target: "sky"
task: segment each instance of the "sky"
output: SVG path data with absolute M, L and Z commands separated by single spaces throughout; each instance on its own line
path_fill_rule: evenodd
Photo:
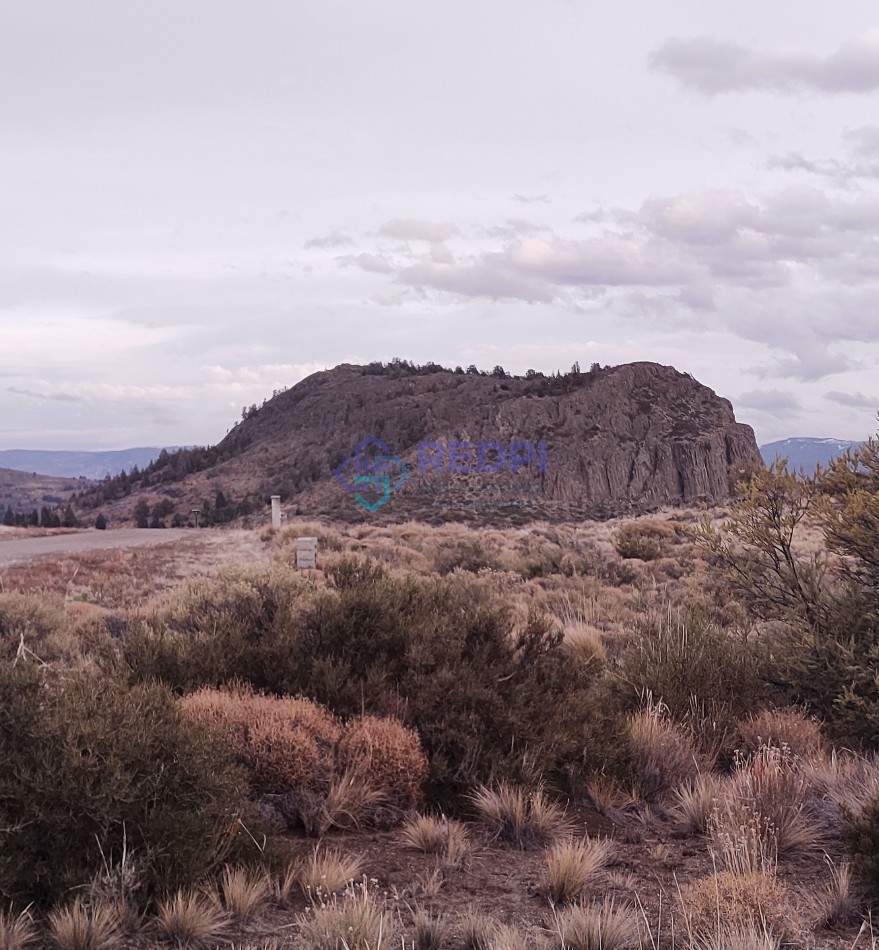
M 761 443 L 796 435 L 858 439 L 876 432 L 879 399 L 879 13 L 874 2 L 647 0 L 248 0 L 3 0 L 0 17 L 0 448 L 100 448 L 216 443 L 249 405 L 337 363 L 401 358 L 522 373 L 650 360 L 676 366 L 727 397 Z

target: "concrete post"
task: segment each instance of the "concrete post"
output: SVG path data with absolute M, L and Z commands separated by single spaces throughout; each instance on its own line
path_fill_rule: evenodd
M 277 530 L 281 528 L 281 499 L 280 495 L 273 495 L 271 498 L 271 507 L 272 527 Z

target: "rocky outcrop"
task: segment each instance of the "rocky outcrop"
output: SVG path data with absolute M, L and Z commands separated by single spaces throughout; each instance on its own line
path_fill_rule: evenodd
M 312 376 L 277 396 L 239 425 L 215 448 L 221 461 L 173 486 L 174 501 L 196 501 L 219 486 L 229 498 L 281 493 L 288 508 L 304 515 L 324 515 L 354 520 L 459 519 L 494 521 L 602 517 L 679 505 L 712 504 L 727 500 L 735 474 L 762 464 L 752 429 L 736 422 L 731 404 L 691 377 L 667 366 L 642 362 L 556 377 L 508 378 L 437 371 L 395 376 L 347 364 Z M 351 460 L 358 444 L 375 438 L 365 470 Z M 388 475 L 392 489 L 380 504 L 383 487 L 382 474 Z M 375 455 L 401 460 L 375 463 Z

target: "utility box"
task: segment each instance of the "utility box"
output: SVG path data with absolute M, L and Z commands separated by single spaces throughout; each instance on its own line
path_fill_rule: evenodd
M 307 568 L 316 568 L 316 559 L 317 545 L 318 541 L 316 537 L 301 537 L 295 540 L 296 566 L 298 569 Z

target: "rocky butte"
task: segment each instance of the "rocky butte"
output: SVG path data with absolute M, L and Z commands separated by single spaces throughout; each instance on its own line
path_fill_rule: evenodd
M 517 377 L 449 371 L 433 364 L 416 368 L 406 364 L 343 365 L 313 375 L 274 397 L 235 426 L 223 441 L 201 455 L 172 453 L 155 462 L 133 494 L 107 507 L 123 510 L 132 498 L 146 498 L 152 504 L 165 500 L 183 515 L 220 489 L 233 507 L 249 498 L 255 513 L 267 508 L 269 495 L 280 494 L 289 513 L 357 520 L 460 520 L 519 523 L 535 518 L 599 518 L 654 510 L 660 507 L 723 503 L 737 476 L 762 464 L 752 428 L 736 422 L 731 403 L 687 374 L 649 361 L 558 375 Z

